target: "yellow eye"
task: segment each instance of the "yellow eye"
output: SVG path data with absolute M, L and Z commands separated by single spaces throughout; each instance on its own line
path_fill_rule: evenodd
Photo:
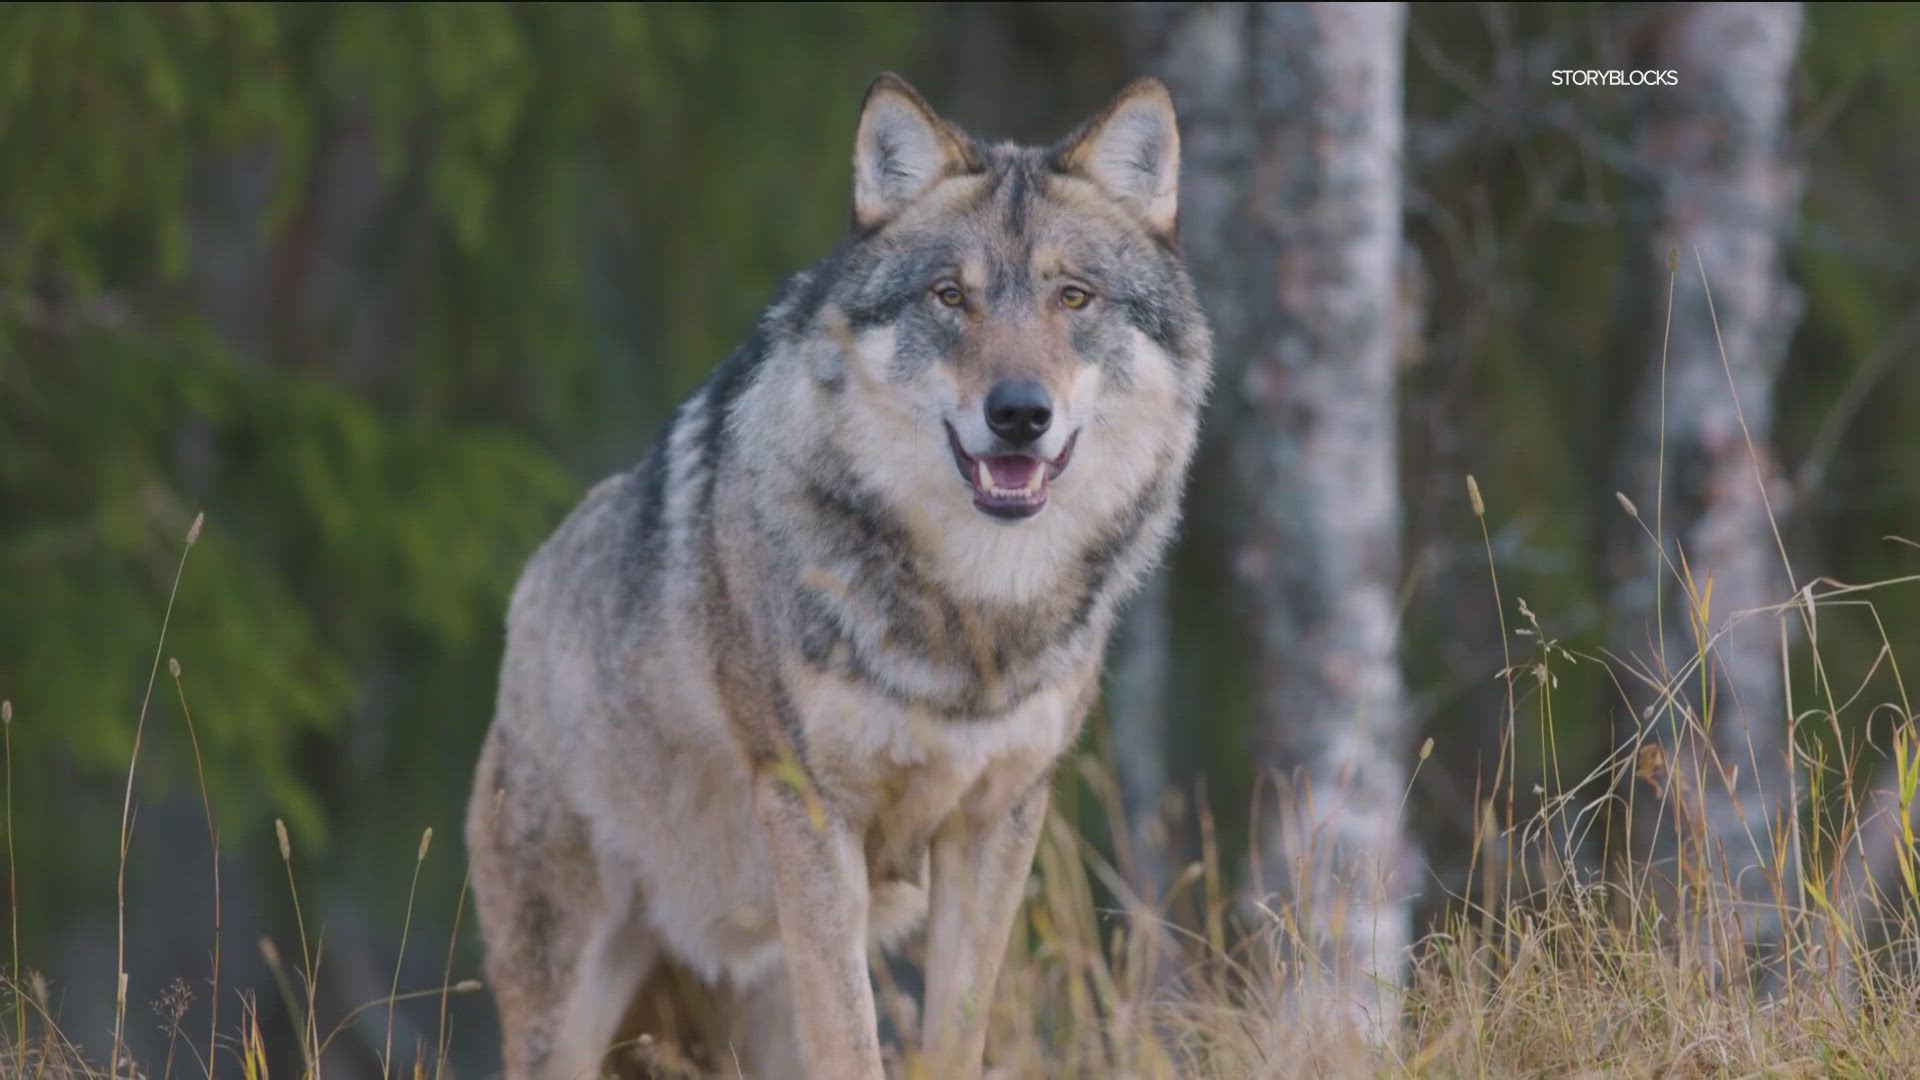
M 955 285 L 949 283 L 940 285 L 935 288 L 934 293 L 941 303 L 950 308 L 960 308 L 965 302 L 965 295 L 961 289 Z
M 1069 309 L 1078 310 L 1086 307 L 1092 298 L 1091 293 L 1084 289 L 1076 286 L 1068 285 L 1061 289 L 1059 295 L 1060 302 Z

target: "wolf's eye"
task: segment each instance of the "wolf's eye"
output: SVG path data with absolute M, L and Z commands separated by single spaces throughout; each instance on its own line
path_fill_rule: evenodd
M 959 287 L 951 283 L 944 283 L 935 287 L 934 293 L 943 305 L 952 308 L 959 308 L 965 304 L 965 295 Z
M 1062 305 L 1070 309 L 1077 310 L 1085 308 L 1092 298 L 1091 293 L 1085 289 L 1073 285 L 1063 286 L 1059 293 L 1059 299 Z

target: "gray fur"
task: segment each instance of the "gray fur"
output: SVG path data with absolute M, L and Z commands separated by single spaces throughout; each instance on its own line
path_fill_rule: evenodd
M 821 264 L 792 278 L 763 315 L 753 336 L 682 405 L 641 464 L 596 486 L 529 562 L 512 600 L 496 715 L 479 768 L 467 828 L 490 981 L 501 1006 L 509 1077 L 550 1077 L 594 1068 L 613 1031 L 596 1001 L 627 997 L 663 963 L 739 1000 L 730 1053 L 770 1074 L 799 1059 L 792 1023 L 742 1025 L 741 1016 L 790 1015 L 777 970 L 789 921 L 833 916 L 792 898 L 830 879 L 791 871 L 767 824 L 801 815 L 864 854 L 870 898 L 850 905 L 872 939 L 891 942 L 914 927 L 926 902 L 928 843 L 999 816 L 1019 825 L 999 841 L 977 828 L 969 840 L 1023 878 L 1049 767 L 1078 731 L 1118 604 L 1157 559 L 1171 535 L 1211 366 L 1210 334 L 1167 230 L 1080 168 L 1085 133 L 1049 150 L 981 146 L 932 116 L 904 84 L 875 86 L 888 100 L 877 148 L 947 147 L 947 170 L 903 206 L 870 200 L 852 236 Z M 985 387 L 1012 375 L 1044 380 L 1060 416 L 1044 455 L 1072 454 L 1037 516 L 1011 524 L 982 515 L 949 450 L 947 424 L 971 454 L 1001 453 L 978 417 Z M 1122 96 L 1128 132 L 1150 127 L 1165 92 L 1143 83 Z M 870 1002 L 849 1001 L 847 1054 L 869 1054 Z M 945 277 L 965 286 L 967 308 L 948 308 L 929 293 Z M 1059 306 L 1062 279 L 1093 290 L 1085 311 Z M 813 1069 L 844 1060 L 803 1031 Z M 1150 154 L 1178 154 L 1168 110 Z M 858 161 L 893 199 L 892 165 Z M 801 1012 L 817 1008 L 823 982 L 792 998 Z M 787 955 L 790 976 L 802 981 L 810 960 Z M 989 903 L 980 927 L 1012 911 Z

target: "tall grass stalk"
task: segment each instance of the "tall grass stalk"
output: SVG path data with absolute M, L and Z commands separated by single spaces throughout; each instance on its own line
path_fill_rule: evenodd
M 456 901 L 443 974 L 436 1041 L 436 1050 L 434 1080 L 441 1080 L 449 1053 L 448 1008 L 448 998 L 445 988 L 452 984 L 452 973 L 466 897 L 470 886 L 471 870 L 470 865 L 463 875 L 461 888 Z M 477 982 L 473 988 L 479 989 Z
M 293 1017 L 302 1031 L 301 1048 L 310 1076 L 317 1076 L 319 1068 L 319 1042 L 316 1017 L 318 968 L 310 945 L 292 865 L 290 838 L 283 819 L 275 818 L 276 838 L 289 884 L 289 891 L 296 918 L 296 931 L 300 940 L 303 964 L 302 979 L 305 991 L 305 1009 L 295 1009 Z M 290 982 L 282 976 L 282 989 L 289 999 L 289 1008 L 294 1008 Z M 263 938 L 263 947 L 271 943 Z
M 391 1077 L 392 1034 L 394 1017 L 394 1006 L 404 960 L 406 944 L 409 932 L 420 871 L 431 844 L 433 830 L 429 827 L 423 831 L 420 841 L 410 883 L 400 943 L 395 959 L 394 972 L 388 997 L 386 1034 L 381 1058 L 383 1077 Z
M 128 767 L 120 830 L 116 892 L 116 966 L 115 1017 L 108 1080 L 117 1076 L 123 1040 L 127 985 L 125 919 L 126 914 L 125 873 L 133 823 L 132 796 L 146 719 L 171 617 L 188 554 L 199 537 L 204 523 L 204 513 L 197 514 L 186 535 L 169 594 L 140 710 Z
M 205 1060 L 210 1078 L 218 1046 L 222 934 L 222 899 L 220 877 L 220 849 L 218 832 L 212 810 L 201 751 L 191 713 L 184 691 L 180 664 L 176 658 L 169 658 L 169 667 L 189 737 L 196 769 L 196 777 L 209 837 L 213 907 L 213 932 L 209 1002 L 209 1043 Z
M 0 700 L 0 739 L 4 740 L 4 763 L 6 786 L 5 808 L 11 935 L 11 963 L 8 974 L 9 979 L 18 980 L 22 978 L 19 953 L 19 912 L 12 804 L 13 785 L 12 774 L 11 731 L 13 712 L 11 700 Z M 15 1023 L 14 1051 L 24 1055 L 26 1044 L 26 1017 L 25 1004 L 16 992 L 14 1001 Z

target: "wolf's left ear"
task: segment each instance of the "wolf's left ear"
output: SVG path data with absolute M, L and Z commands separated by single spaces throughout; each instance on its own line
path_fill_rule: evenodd
M 1156 234 L 1170 238 L 1175 231 L 1180 148 L 1176 117 L 1170 95 L 1158 78 L 1143 77 L 1128 85 L 1105 110 L 1064 140 L 1055 155 L 1056 168 L 1086 177 L 1137 214 Z
M 854 158 L 855 184 L 853 214 L 856 228 L 871 229 L 887 222 L 943 178 L 972 168 L 972 153 L 968 137 L 936 115 L 916 91 L 900 77 L 887 72 L 877 77 L 868 88 L 858 125 Z

